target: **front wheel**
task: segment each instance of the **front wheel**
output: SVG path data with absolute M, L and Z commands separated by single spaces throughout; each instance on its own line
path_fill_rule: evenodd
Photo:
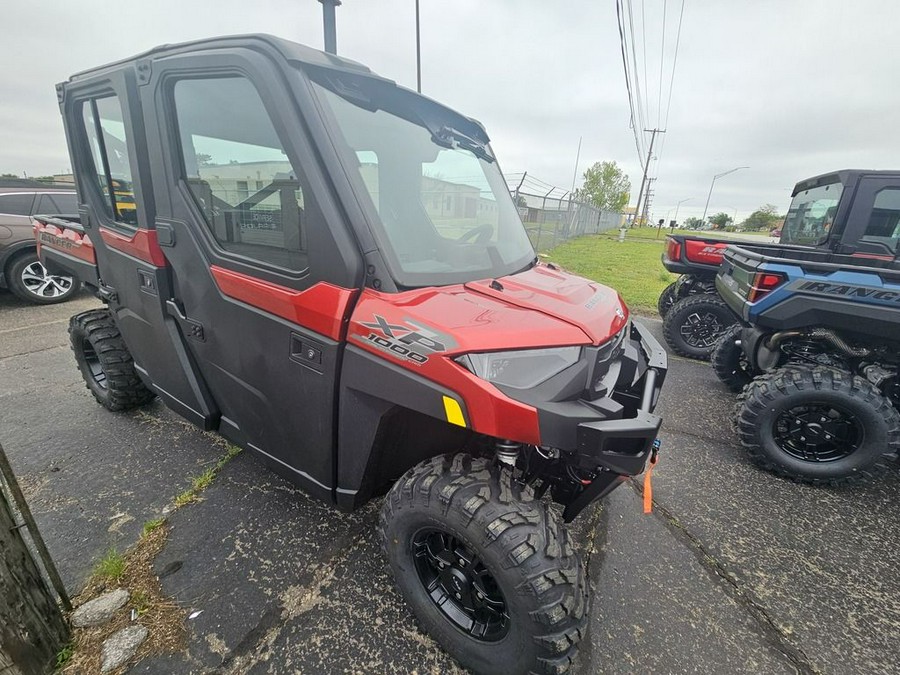
M 721 335 L 715 345 L 710 358 L 711 364 L 715 373 L 719 379 L 730 391 L 739 392 L 751 381 L 753 376 L 751 367 L 740 342 L 740 338 L 743 327 L 739 323 L 731 326 Z
M 670 348 L 678 354 L 695 359 L 708 360 L 718 338 L 728 327 L 737 322 L 737 318 L 724 302 L 717 295 L 709 294 L 687 296 L 676 303 L 665 316 L 663 324 L 664 337 Z
M 657 306 L 658 312 L 661 318 L 664 318 L 673 305 L 677 302 L 677 295 L 676 282 L 673 282 L 666 287 L 659 296 Z
M 569 669 L 588 619 L 588 586 L 578 557 L 568 543 L 567 534 L 556 515 L 534 496 L 531 488 L 518 485 L 509 470 L 479 458 L 462 454 L 432 458 L 409 470 L 389 491 L 381 512 L 379 527 L 386 555 L 399 590 L 424 629 L 464 666 L 476 673 L 558 673 Z
M 837 485 L 866 479 L 895 460 L 900 449 L 900 415 L 890 402 L 871 383 L 850 373 L 822 366 L 791 365 L 771 371 L 753 381 L 747 388 L 737 409 L 737 423 L 740 440 L 752 460 L 764 469 L 799 482 L 822 485 Z

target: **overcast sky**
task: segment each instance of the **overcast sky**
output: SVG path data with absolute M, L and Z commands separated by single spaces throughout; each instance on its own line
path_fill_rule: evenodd
M 683 198 L 678 219 L 702 213 L 712 176 L 743 164 L 750 167 L 718 180 L 712 196 L 709 212 L 737 210 L 739 221 L 762 203 L 773 202 L 783 213 L 790 200 L 790 188 L 800 179 L 839 168 L 896 168 L 900 140 L 897 31 L 900 4 L 871 0 L 686 0 L 667 131 L 651 173 L 657 176 L 653 214 L 662 218 Z M 631 177 L 633 206 L 642 171 L 631 129 L 614 0 L 421 0 L 423 92 L 484 123 L 506 174 L 523 172 L 567 190 L 571 186 L 579 137 L 583 137 L 578 176 L 594 161 L 616 160 Z M 125 57 L 163 43 L 234 33 L 267 32 L 322 49 L 321 5 L 315 0 L 144 0 L 138 2 L 99 0 L 4 0 L 0 36 L 0 172 L 34 175 L 60 172 L 69 166 L 53 85 L 76 71 Z M 415 88 L 414 0 L 345 0 L 337 10 L 338 52 L 403 85 Z M 647 124 L 664 124 L 680 0 L 633 0 L 639 79 L 645 90 Z M 658 110 L 661 56 L 663 64 L 662 110 Z M 647 81 L 642 80 L 646 47 Z M 665 10 L 665 52 L 662 45 Z

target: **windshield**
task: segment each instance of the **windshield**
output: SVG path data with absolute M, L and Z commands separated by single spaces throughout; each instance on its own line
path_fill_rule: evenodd
M 398 283 L 406 287 L 452 284 L 511 274 L 531 265 L 536 257 L 494 158 L 479 126 L 436 104 L 388 83 L 368 78 L 354 78 L 352 91 L 344 82 L 325 81 L 313 84 L 318 97 L 331 111 L 344 141 L 344 160 L 368 194 L 376 220 L 376 236 Z M 341 86 L 342 96 L 332 90 Z
M 798 193 L 793 199 L 786 218 L 780 241 L 787 244 L 818 245 L 825 243 L 830 233 L 839 201 L 843 190 L 842 184 L 838 182 L 819 186 Z

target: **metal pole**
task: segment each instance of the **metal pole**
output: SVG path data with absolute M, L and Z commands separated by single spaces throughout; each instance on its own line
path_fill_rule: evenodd
M 674 219 L 677 224 L 677 216 L 679 208 L 681 203 L 683 203 L 692 199 L 693 198 L 686 198 L 686 199 L 679 201 L 676 206 Z
M 416 26 L 416 57 L 417 79 L 417 92 L 421 94 L 421 53 L 420 30 L 420 5 L 419 0 L 416 0 L 415 4 Z
M 336 40 L 336 27 L 335 8 L 341 5 L 341 0 L 319 0 L 323 7 L 324 50 L 328 53 L 337 55 Z
M 719 174 L 714 175 L 711 184 L 703 214 L 702 223 L 705 224 L 708 207 L 711 196 L 715 182 L 718 178 L 723 177 L 732 173 L 738 170 L 743 169 L 750 168 L 747 166 L 740 166 Z
M 575 185 L 577 178 L 577 173 L 578 165 L 580 157 L 580 151 L 582 143 L 583 137 L 579 136 L 579 140 L 576 155 L 575 166 L 574 166 L 572 186 L 570 192 L 575 193 Z
M 645 129 L 644 132 L 649 131 L 652 133 L 651 140 L 643 170 L 643 174 L 642 181 L 635 208 L 635 220 L 642 218 L 640 207 L 645 185 L 647 181 L 647 175 L 652 154 L 653 147 L 657 133 L 665 133 L 665 130 L 654 129 L 650 130 Z M 632 228 L 635 223 L 633 219 L 632 224 Z
M 705 225 L 706 221 L 706 217 L 709 203 L 715 182 L 718 176 L 714 176 L 712 180 L 706 203 L 701 221 L 701 225 Z

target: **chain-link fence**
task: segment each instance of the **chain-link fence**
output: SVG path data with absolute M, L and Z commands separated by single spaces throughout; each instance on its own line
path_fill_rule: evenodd
M 571 238 L 589 234 L 595 234 L 620 227 L 627 220 L 624 215 L 616 212 L 604 211 L 592 205 L 575 199 L 569 191 L 546 184 L 525 174 L 507 177 L 510 190 L 535 251 L 541 252 L 546 251 Z

